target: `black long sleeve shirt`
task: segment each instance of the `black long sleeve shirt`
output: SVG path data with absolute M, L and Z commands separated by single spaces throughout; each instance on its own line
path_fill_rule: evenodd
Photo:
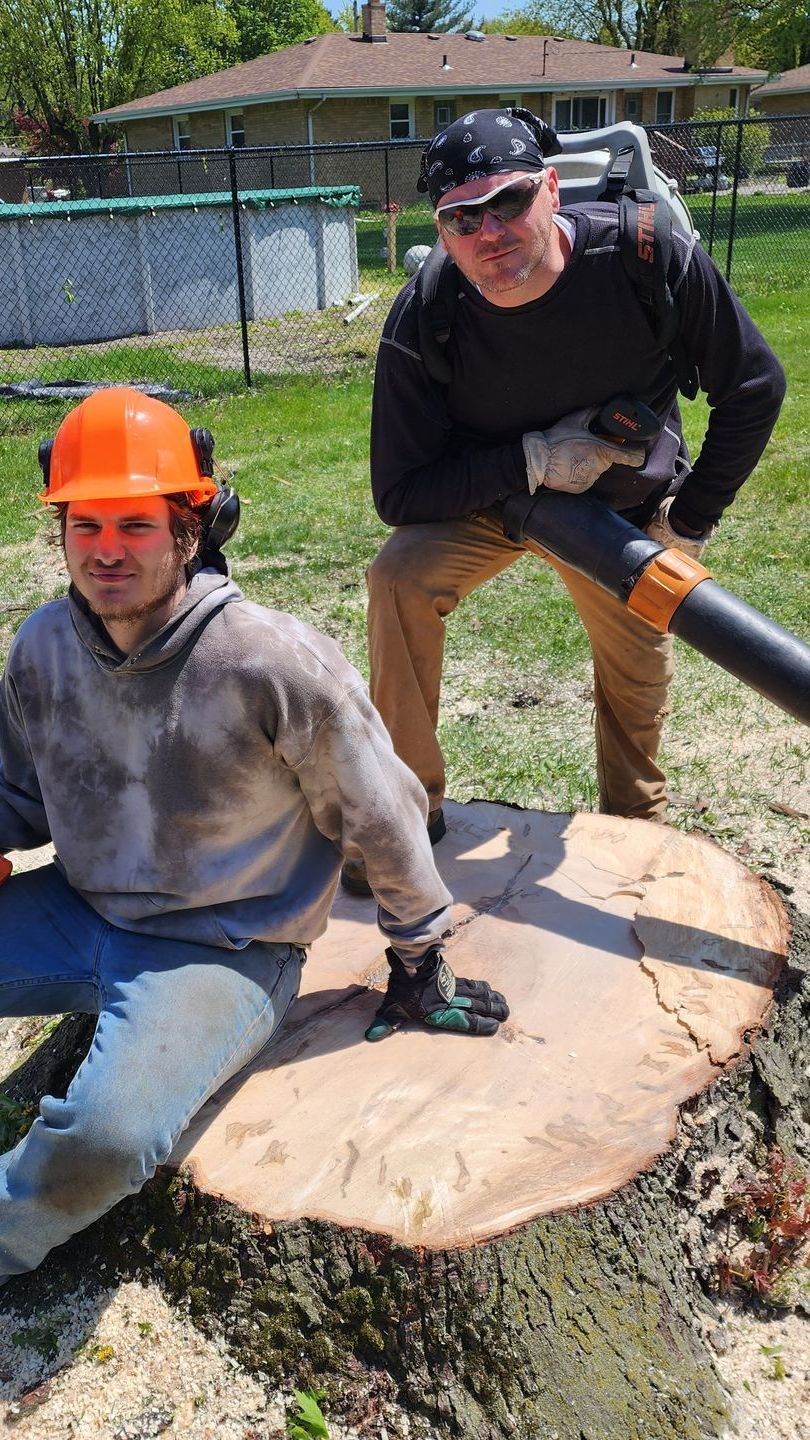
M 674 366 L 655 335 L 625 270 L 618 247 L 614 207 L 599 206 L 595 213 L 573 206 L 561 212 L 577 226 L 572 254 L 558 281 L 542 298 L 512 309 L 491 304 L 458 271 L 459 295 L 447 350 L 453 378 L 446 388 L 430 378 L 420 352 L 414 280 L 403 287 L 387 319 L 377 361 L 372 417 L 371 468 L 374 500 L 380 517 L 391 526 L 454 518 L 485 509 L 528 486 L 522 434 L 545 429 L 570 412 L 625 394 L 642 399 L 658 414 L 662 428 L 641 470 L 614 465 L 596 482 L 592 492 L 636 524 L 646 524 L 664 494 L 678 488 L 672 517 L 701 532 L 717 520 L 756 465 L 772 431 L 784 396 L 785 378 L 778 360 L 708 255 L 692 241 L 675 232 L 669 276 L 688 357 L 696 363 L 711 411 L 704 443 L 692 469 L 682 435 Z

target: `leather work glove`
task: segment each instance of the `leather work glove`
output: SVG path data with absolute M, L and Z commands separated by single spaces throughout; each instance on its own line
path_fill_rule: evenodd
M 529 493 L 533 495 L 539 486 L 579 494 L 590 488 L 605 470 L 616 463 L 637 468 L 644 463 L 647 454 L 642 446 L 617 443 L 604 436 L 593 434 L 588 427 L 600 412 L 597 406 L 571 413 L 544 432 L 527 432 L 522 440 L 526 462 Z
M 365 1035 L 368 1041 L 377 1041 L 387 1037 L 402 1024 L 411 1021 L 433 1028 L 490 1036 L 496 1033 L 501 1022 L 509 1017 L 509 1008 L 503 996 L 484 981 L 473 981 L 455 976 L 438 947 L 432 947 L 411 976 L 391 947 L 385 951 L 391 972 L 383 1001 Z
M 669 519 L 669 512 L 676 496 L 668 496 L 662 501 L 654 515 L 646 527 L 645 532 L 649 537 L 666 548 L 675 548 L 692 559 L 699 560 L 714 527 L 710 527 L 704 534 L 695 536 L 681 534 L 674 529 Z

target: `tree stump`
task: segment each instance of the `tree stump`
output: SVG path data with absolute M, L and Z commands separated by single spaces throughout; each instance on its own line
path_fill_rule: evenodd
M 697 1330 L 708 1235 L 734 1164 L 780 1129 L 792 1143 L 801 1129 L 788 1117 L 805 1085 L 807 988 L 793 969 L 781 976 L 785 1002 L 770 1017 L 775 1034 L 758 1041 L 787 952 L 791 931 L 778 895 L 713 843 L 661 825 L 594 815 L 548 815 L 476 801 L 447 807 L 448 833 L 435 855 L 456 902 L 447 955 L 457 973 L 488 979 L 508 996 L 513 1014 L 493 1041 L 411 1029 L 374 1046 L 363 1041 L 386 970 L 373 902 L 338 896 L 327 934 L 311 950 L 301 994 L 276 1045 L 204 1107 L 172 1157 L 176 1175 L 158 1180 L 74 1246 L 96 1245 L 120 1262 L 122 1236 L 146 1245 L 161 1276 L 204 1323 L 223 1323 L 242 1360 L 277 1375 L 330 1384 L 354 1420 L 370 1416 L 382 1397 L 396 1397 L 442 1437 L 549 1440 L 701 1440 L 724 1426 L 724 1398 Z

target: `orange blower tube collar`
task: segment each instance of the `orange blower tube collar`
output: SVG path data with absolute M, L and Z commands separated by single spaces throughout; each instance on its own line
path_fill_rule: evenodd
M 674 549 L 664 549 L 653 558 L 632 589 L 627 602 L 628 609 L 653 628 L 662 633 L 668 631 L 671 619 L 683 600 L 699 583 L 711 577 L 709 571 L 697 561 Z

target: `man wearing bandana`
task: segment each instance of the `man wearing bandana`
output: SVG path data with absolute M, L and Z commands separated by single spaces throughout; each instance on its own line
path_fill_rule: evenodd
M 662 819 L 667 805 L 665 775 L 656 763 L 673 670 L 672 639 L 649 628 L 615 599 L 530 541 L 515 545 L 503 532 L 496 504 L 540 485 L 577 493 L 587 489 L 657 540 L 696 557 L 766 447 L 784 395 L 784 377 L 778 361 L 713 263 L 692 238 L 674 232 L 668 283 L 676 299 L 681 346 L 709 401 L 710 419 L 701 452 L 691 463 L 682 435 L 676 372 L 666 346 L 655 335 L 619 253 L 616 205 L 587 203 L 561 209 L 557 175 L 548 158 L 559 148 L 553 130 L 526 110 L 506 108 L 473 110 L 436 136 L 423 154 L 418 188 L 429 195 L 441 244 L 454 262 L 458 296 L 447 346 L 448 384 L 438 384 L 427 371 L 420 343 L 414 279 L 400 292 L 387 319 L 377 361 L 372 418 L 371 471 L 374 500 L 380 517 L 395 529 L 368 572 L 371 693 L 401 758 L 415 771 L 428 793 L 430 838 L 441 839 L 445 771 L 437 734 L 445 620 L 461 599 L 530 550 L 558 572 L 588 633 L 593 653 L 597 768 L 602 811 L 631 817 Z M 648 448 L 607 444 L 586 428 L 598 409 L 619 393 L 642 399 L 657 415 L 661 430 Z M 345 888 L 364 894 L 363 865 L 349 864 L 342 871 Z

